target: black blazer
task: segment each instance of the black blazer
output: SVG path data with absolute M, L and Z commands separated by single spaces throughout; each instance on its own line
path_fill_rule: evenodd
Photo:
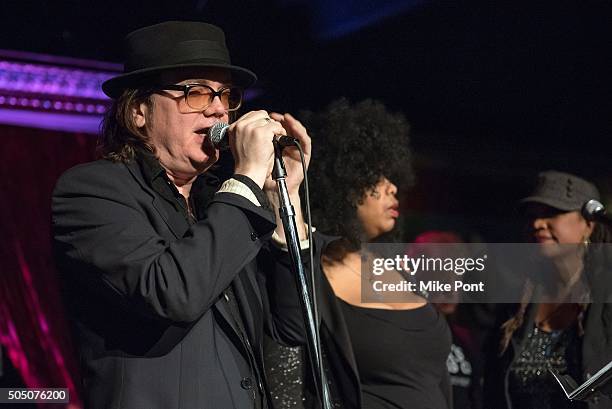
M 147 184 L 136 161 L 126 164 L 100 160 L 72 168 L 60 177 L 53 195 L 53 230 L 56 261 L 66 284 L 66 295 L 79 343 L 83 390 L 87 408 L 146 409 L 246 408 L 253 406 L 251 374 L 245 371 L 246 355 L 223 296 L 224 290 L 233 282 L 237 300 L 244 309 L 244 324 L 257 359 L 262 362 L 261 340 L 265 310 L 255 276 L 257 265 L 254 259 L 275 227 L 273 213 L 233 193 L 217 193 L 207 207 L 207 218 L 190 226 L 182 214 L 171 211 L 160 195 Z

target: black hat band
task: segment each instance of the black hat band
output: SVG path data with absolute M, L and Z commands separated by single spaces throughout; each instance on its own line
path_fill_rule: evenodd
M 137 55 L 132 54 L 133 58 L 125 64 L 125 73 L 157 66 L 164 66 L 180 64 L 188 64 L 192 62 L 200 62 L 205 61 L 212 64 L 230 64 L 230 58 L 227 49 L 220 46 L 218 42 L 206 40 L 192 40 L 179 43 L 170 49 L 161 50 L 153 55 L 149 51 L 146 55 L 142 54 Z

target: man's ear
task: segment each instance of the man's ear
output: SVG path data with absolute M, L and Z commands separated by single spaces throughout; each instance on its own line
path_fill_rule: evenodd
M 139 128 L 143 128 L 146 124 L 146 119 L 149 115 L 148 109 L 146 102 L 141 102 L 137 104 L 134 104 L 131 110 L 132 118 L 133 116 L 134 124 Z

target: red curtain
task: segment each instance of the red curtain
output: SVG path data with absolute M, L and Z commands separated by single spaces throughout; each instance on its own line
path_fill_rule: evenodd
M 27 387 L 66 387 L 70 389 L 71 407 L 81 407 L 81 402 L 78 395 L 78 378 L 76 360 L 60 295 L 60 285 L 52 260 L 50 226 L 50 201 L 53 188 L 58 177 L 63 171 L 76 164 L 93 160 L 96 139 L 94 135 L 66 133 L 16 127 L 0 126 L 0 193 L 0 226 L 1 230 L 0 267 L 0 341 L 5 347 L 12 363 L 19 372 Z

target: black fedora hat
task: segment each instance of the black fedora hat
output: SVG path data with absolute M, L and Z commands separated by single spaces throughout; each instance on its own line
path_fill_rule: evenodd
M 253 84 L 257 78 L 253 71 L 231 64 L 229 53 L 225 41 L 225 35 L 219 27 L 207 23 L 183 21 L 169 21 L 139 29 L 128 34 L 125 39 L 125 56 L 124 73 L 105 81 L 102 85 L 102 91 L 111 98 L 117 98 L 125 88 L 141 86 L 145 84 L 161 72 L 180 69 L 216 67 L 224 68 L 230 71 L 233 83 L 240 86 L 247 87 Z

